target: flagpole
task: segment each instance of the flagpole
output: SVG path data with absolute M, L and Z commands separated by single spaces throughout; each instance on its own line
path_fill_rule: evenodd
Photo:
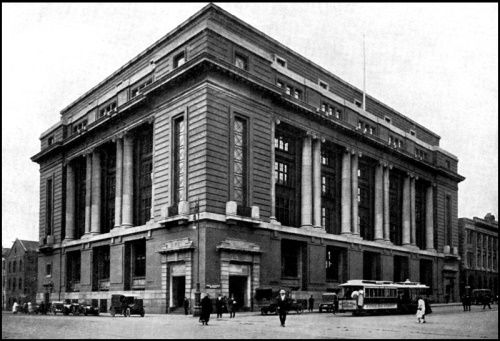
M 365 35 L 363 32 L 363 110 L 367 111 L 366 110 L 366 63 L 365 44 Z

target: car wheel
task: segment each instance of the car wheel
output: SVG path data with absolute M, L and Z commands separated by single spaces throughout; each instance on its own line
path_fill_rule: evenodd
M 131 312 L 130 308 L 127 308 L 125 312 L 125 316 L 128 317 L 130 317 L 131 313 Z

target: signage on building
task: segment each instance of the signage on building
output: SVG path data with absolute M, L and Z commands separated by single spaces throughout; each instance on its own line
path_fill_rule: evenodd
M 208 284 L 204 287 L 207 289 L 220 289 L 221 287 L 221 285 L 219 284 Z

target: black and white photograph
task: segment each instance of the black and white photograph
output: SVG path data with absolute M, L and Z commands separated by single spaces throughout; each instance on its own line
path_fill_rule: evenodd
M 28 3 L 2 2 L 2 339 L 498 339 L 498 3 L 342 3 L 270 2 Z

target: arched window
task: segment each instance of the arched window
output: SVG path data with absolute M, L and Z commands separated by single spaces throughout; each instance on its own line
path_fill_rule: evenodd
M 21 259 L 19 262 L 19 271 L 23 271 L 23 267 L 22 269 L 23 263 Z
M 22 288 L 22 280 L 23 279 L 19 278 L 19 287 L 18 287 L 20 291 Z
M 16 261 L 14 260 L 13 264 L 13 268 L 12 272 L 14 272 L 15 274 L 16 270 Z

